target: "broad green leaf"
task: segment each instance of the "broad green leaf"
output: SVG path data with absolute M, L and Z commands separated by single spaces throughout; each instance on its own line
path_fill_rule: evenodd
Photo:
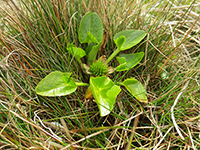
M 103 26 L 102 21 L 98 15 L 98 14 L 94 12 L 92 13 L 93 12 L 89 12 L 85 14 L 82 19 L 80 23 L 78 34 L 78 36 L 80 43 L 92 43 L 90 42 L 96 43 L 100 43 L 102 41 L 103 37 Z
M 120 65 L 118 67 L 117 65 L 116 71 L 123 71 L 128 70 L 132 68 L 138 64 L 142 59 L 144 55 L 144 53 L 142 52 L 138 53 L 128 54 L 123 54 L 117 57 L 117 59 Z
M 45 78 L 40 81 L 36 88 L 36 92 L 38 95 L 47 96 L 62 96 L 67 95 L 75 91 L 77 87 L 74 80 L 70 77 L 71 73 L 67 72 L 64 73 L 59 71 L 55 71 L 46 76 Z
M 122 51 L 130 48 L 134 46 L 140 42 L 146 35 L 146 33 L 144 31 L 140 30 L 125 30 L 123 31 L 122 31 L 118 33 L 114 36 L 114 40 L 118 39 L 119 37 L 124 36 L 126 40 L 122 45 L 120 50 Z
M 138 101 L 147 103 L 148 102 L 147 99 L 146 92 L 143 86 L 139 81 L 132 77 L 133 78 L 129 78 L 124 81 L 123 84 L 126 88 Z
M 74 55 L 75 59 L 78 59 L 76 60 L 80 61 L 80 58 L 84 57 L 86 54 L 84 50 L 80 48 L 79 49 L 76 45 L 72 44 L 68 44 L 67 46 L 67 50 L 73 55 Z
M 102 77 L 91 77 L 90 80 L 90 86 L 92 93 L 99 108 L 100 114 L 100 116 L 104 116 L 108 115 L 113 108 L 114 105 L 116 100 L 117 95 L 119 94 L 121 90 L 119 86 L 115 85 L 110 78 L 105 76 L 100 76 Z
M 114 40 L 114 41 L 118 49 L 121 49 L 121 47 L 124 43 L 126 40 L 125 36 L 121 36 L 117 38 Z

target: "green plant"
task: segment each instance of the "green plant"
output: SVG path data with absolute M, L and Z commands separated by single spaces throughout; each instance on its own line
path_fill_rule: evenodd
M 103 40 L 103 26 L 102 22 L 100 18 L 96 13 L 88 12 L 83 17 L 80 23 L 78 34 L 78 37 L 81 44 L 87 43 L 88 45 L 85 51 L 73 44 L 68 44 L 67 49 L 70 54 L 78 61 L 87 74 L 90 74 L 89 84 L 81 82 L 75 82 L 71 76 L 70 78 L 71 73 L 67 72 L 64 73 L 59 71 L 52 72 L 39 82 L 36 88 L 36 93 L 43 96 L 62 96 L 67 95 L 73 92 L 77 89 L 77 86 L 89 86 L 87 92 L 92 94 L 98 106 L 101 116 L 108 115 L 113 108 L 117 97 L 121 90 L 120 86 L 124 86 L 135 98 L 141 102 L 147 102 L 147 98 L 145 89 L 139 81 L 132 77 L 127 79 L 122 82 L 118 82 L 114 83 L 107 75 L 115 71 L 119 72 L 124 71 L 128 71 L 139 63 L 142 59 L 144 55 L 144 52 L 129 54 L 122 54 L 117 57 L 119 64 L 116 68 L 108 67 L 109 62 L 120 52 L 129 49 L 139 43 L 146 35 L 145 31 L 139 30 L 125 30 L 118 33 L 114 36 L 114 41 L 117 47 L 117 48 L 106 60 L 105 56 L 102 56 L 98 59 L 96 59 L 100 46 Z M 87 57 L 87 64 L 84 64 L 80 59 L 85 56 Z

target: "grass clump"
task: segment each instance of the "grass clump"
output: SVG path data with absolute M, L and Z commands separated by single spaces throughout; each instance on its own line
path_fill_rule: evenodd
M 199 4 L 195 1 L 128 1 L 124 2 L 118 1 L 68 1 L 60 0 L 56 1 L 50 0 L 11 0 L 0 2 L 0 97 L 0 135 L 1 149 L 74 149 L 123 149 L 127 148 L 136 149 L 185 149 L 200 149 L 199 132 L 199 108 L 200 104 L 199 73 L 199 60 L 200 56 L 199 45 L 199 12 L 198 8 Z M 81 18 L 88 10 L 98 13 L 102 20 L 108 37 L 106 48 L 102 48 L 100 53 L 105 53 L 108 57 L 115 48 L 112 37 L 118 32 L 127 29 L 141 29 L 148 33 L 147 37 L 140 44 L 125 52 L 130 53 L 143 51 L 145 55 L 141 63 L 129 72 L 112 74 L 114 79 L 123 81 L 125 77 L 133 76 L 143 84 L 148 94 L 149 105 L 139 104 L 125 89 L 118 97 L 116 106 L 109 116 L 100 118 L 96 102 L 84 98 L 86 89 L 82 87 L 72 94 L 64 97 L 42 97 L 35 94 L 35 88 L 38 82 L 49 73 L 56 70 L 71 72 L 74 79 L 81 81 L 88 81 L 78 63 L 67 50 L 67 45 L 73 42 L 84 49 L 85 45 L 78 42 L 78 29 Z M 162 72 L 166 72 L 169 78 L 162 78 Z M 113 61 L 111 65 L 115 67 L 117 62 Z M 134 121 L 139 115 L 138 124 Z

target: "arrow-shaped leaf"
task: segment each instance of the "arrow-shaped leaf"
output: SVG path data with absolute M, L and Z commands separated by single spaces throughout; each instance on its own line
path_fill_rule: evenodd
M 117 59 L 120 65 L 118 67 L 117 65 L 116 71 L 123 71 L 128 70 L 132 68 L 138 64 L 142 59 L 144 55 L 144 53 L 142 52 L 138 53 L 128 54 L 123 54 L 117 57 Z
M 100 76 L 102 77 L 91 77 L 90 80 L 90 87 L 91 89 L 96 102 L 99 108 L 100 114 L 101 116 L 105 116 L 109 114 L 111 110 L 112 110 L 116 100 L 117 95 L 119 94 L 121 90 L 119 86 L 115 85 L 110 78 L 105 76 Z
M 75 81 L 70 77 L 71 73 L 67 72 L 64 73 L 59 71 L 55 71 L 46 76 L 45 78 L 40 81 L 36 88 L 36 93 L 43 96 L 62 96 L 67 95 L 75 91 L 77 87 Z
M 102 21 L 98 15 L 98 14 L 94 12 L 92 13 L 93 12 L 89 12 L 85 14 L 82 19 L 80 23 L 78 34 L 79 41 L 82 43 L 87 43 L 91 42 L 96 43 L 100 43 L 102 41 L 103 37 L 103 26 Z
M 132 77 L 133 78 L 129 78 L 124 81 L 123 84 L 126 88 L 138 101 L 147 103 L 148 102 L 147 99 L 146 92 L 143 86 L 139 81 Z
M 146 33 L 144 31 L 140 30 L 125 30 L 123 31 L 122 31 L 118 33 L 114 36 L 114 40 L 118 39 L 119 37 L 123 36 L 125 37 L 125 41 L 122 45 L 120 49 L 120 51 L 122 51 L 130 48 L 134 46 L 140 42 L 146 35 Z

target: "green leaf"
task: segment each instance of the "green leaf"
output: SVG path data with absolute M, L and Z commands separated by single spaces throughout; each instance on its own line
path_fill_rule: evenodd
M 80 23 L 78 34 L 78 36 L 80 43 L 92 43 L 90 42 L 96 43 L 100 43 L 102 41 L 103 37 L 103 26 L 102 21 L 98 15 L 98 14 L 94 12 L 92 13 L 93 12 L 89 12 L 85 14 L 82 19 Z
M 140 42 L 146 35 L 146 33 L 144 31 L 140 30 L 125 30 L 123 31 L 122 31 L 118 33 L 114 36 L 114 40 L 118 39 L 119 37 L 124 36 L 126 40 L 122 45 L 120 49 L 122 51 L 130 48 L 134 46 Z
M 95 60 L 100 46 L 100 42 L 98 45 L 93 46 L 87 56 L 87 63 L 88 65 Z
M 80 48 L 79 49 L 76 45 L 72 44 L 68 44 L 67 46 L 67 50 L 73 55 L 74 55 L 75 59 L 78 59 L 76 60 L 80 61 L 80 58 L 84 57 L 86 54 L 84 50 Z
M 143 86 L 139 81 L 132 77 L 133 78 L 129 78 L 124 81 L 123 84 L 126 88 L 138 101 L 147 103 L 148 102 L 147 99 L 146 92 Z
M 118 49 L 121 49 L 121 47 L 124 43 L 126 40 L 125 36 L 121 36 L 117 38 L 114 40 L 114 41 Z
M 117 59 L 120 65 L 118 67 L 117 65 L 116 71 L 123 71 L 128 70 L 132 68 L 138 64 L 142 59 L 144 55 L 144 53 L 142 52 L 138 53 L 128 54 L 123 54 L 117 57 Z
M 113 108 L 114 105 L 116 100 L 117 95 L 119 94 L 121 90 L 119 86 L 115 85 L 110 78 L 105 76 L 100 76 L 102 77 L 91 77 L 90 80 L 90 85 L 92 92 L 92 93 L 99 108 L 100 114 L 100 116 L 104 116 L 108 115 Z
M 88 45 L 86 49 L 86 54 L 88 58 L 88 55 L 92 49 L 96 44 L 95 43 L 92 43 L 88 44 Z
M 74 80 L 70 77 L 71 73 L 67 72 L 64 73 L 59 71 L 55 71 L 46 76 L 45 78 L 40 81 L 36 88 L 36 92 L 38 95 L 47 96 L 62 96 L 67 95 L 75 91 L 77 87 Z

